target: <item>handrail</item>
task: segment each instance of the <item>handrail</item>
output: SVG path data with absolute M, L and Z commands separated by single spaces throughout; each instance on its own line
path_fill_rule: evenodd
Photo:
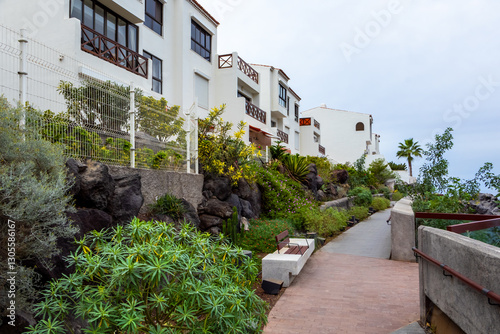
M 277 129 L 277 136 L 279 137 L 280 141 L 284 142 L 284 143 L 288 144 L 289 139 L 288 138 L 288 134 L 283 131 L 279 129 Z
M 324 156 L 326 153 L 325 147 L 324 147 L 321 145 L 319 145 L 319 153 L 323 154 Z
M 251 103 L 246 100 L 245 101 L 245 106 L 246 114 L 265 124 L 266 124 L 266 112 Z
M 464 220 L 475 221 L 471 223 L 466 223 L 446 226 L 448 231 L 461 234 L 462 233 L 470 232 L 500 226 L 500 216 L 490 215 L 462 214 L 435 213 L 419 212 L 415 212 L 415 218 L 430 219 L 457 220 Z
M 413 252 L 417 254 L 424 259 L 434 264 L 442 269 L 444 274 L 445 271 L 449 273 L 453 276 L 460 280 L 474 289 L 480 292 L 484 295 L 488 297 L 488 301 L 490 305 L 500 306 L 500 296 L 494 292 L 482 286 L 461 274 L 443 263 L 442 263 L 419 250 L 415 247 L 412 247 Z M 498 304 L 491 303 L 491 300 L 495 300 Z

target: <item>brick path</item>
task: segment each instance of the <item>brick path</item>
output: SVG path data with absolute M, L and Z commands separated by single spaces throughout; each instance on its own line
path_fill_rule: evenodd
M 414 263 L 397 262 L 384 259 L 347 254 L 333 253 L 325 251 L 318 251 L 310 259 L 296 279 L 283 295 L 270 313 L 269 322 L 264 331 L 265 334 L 294 334 L 309 333 L 313 334 L 332 333 L 361 334 L 388 334 L 419 319 L 419 298 L 418 265 Z

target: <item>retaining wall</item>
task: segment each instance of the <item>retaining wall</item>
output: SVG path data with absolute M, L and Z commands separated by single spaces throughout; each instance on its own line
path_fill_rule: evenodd
M 416 229 L 415 224 L 415 217 L 412 208 L 412 201 L 408 199 L 402 199 L 397 202 L 391 212 L 391 259 L 399 261 L 415 262 L 416 260 L 411 247 L 415 247 L 416 237 L 415 233 Z
M 421 319 L 423 323 L 427 322 L 432 310 L 433 304 L 466 333 L 498 333 L 500 329 L 500 308 L 489 304 L 486 296 L 461 282 L 457 278 L 444 276 L 441 268 L 420 258 L 419 262 L 420 276 L 420 287 Z M 489 245 L 452 232 L 429 227 L 421 226 L 418 231 L 419 249 L 424 253 L 443 263 L 486 288 L 498 294 L 500 293 L 500 248 Z M 441 331 L 437 327 L 437 333 L 446 333 L 446 331 Z
M 129 167 L 113 166 L 108 166 L 111 175 L 117 175 L 138 173 L 141 177 L 141 189 L 144 199 L 144 203 L 140 210 L 141 215 L 145 213 L 149 204 L 155 203 L 156 197 L 169 193 L 179 198 L 183 198 L 193 205 L 196 210 L 202 199 L 203 179 L 203 175 L 174 172 L 161 170 L 139 169 L 133 169 Z

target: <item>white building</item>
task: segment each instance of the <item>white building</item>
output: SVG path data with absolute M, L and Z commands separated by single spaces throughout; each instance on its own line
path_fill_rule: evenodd
M 360 113 L 329 108 L 325 105 L 302 112 L 303 117 L 313 117 L 320 122 L 323 127 L 328 129 L 328 131 L 324 131 L 322 137 L 322 144 L 326 150 L 326 154 L 334 163 L 353 163 L 363 155 L 367 156 L 367 164 L 376 159 L 384 157 L 380 153 L 379 145 L 380 141 L 380 136 L 372 132 L 373 119 L 371 114 Z
M 218 22 L 200 5 L 194 0 L 173 0 L 166 2 L 162 0 L 101 0 L 71 0 L 49 1 L 17 0 L 0 3 L 1 23 L 15 30 L 26 29 L 27 36 L 40 42 L 73 58 L 71 62 L 63 57 L 57 60 L 57 65 L 69 71 L 101 80 L 108 78 L 119 78 L 119 83 L 127 85 L 132 82 L 146 93 L 156 98 L 165 97 L 171 105 L 179 105 L 188 109 L 197 98 L 199 106 L 207 110 L 214 102 L 215 90 L 209 81 L 214 75 L 216 67 L 217 30 Z M 57 86 L 57 78 L 38 78 L 51 86 Z
M 219 24 L 196 0 L 64 0 L 45 1 L 19 0 L 0 3 L 0 17 L 2 24 L 16 31 L 24 29 L 28 37 L 52 49 L 40 61 L 48 67 L 60 69 L 69 76 L 62 78 L 56 74 L 49 76 L 37 73 L 33 68 L 28 74 L 31 94 L 28 100 L 40 109 L 50 109 L 56 113 L 66 109 L 64 98 L 55 90 L 61 79 L 89 77 L 102 81 L 112 81 L 124 86 L 132 85 L 155 98 L 164 98 L 172 105 L 178 105 L 186 111 L 197 101 L 197 117 L 204 118 L 212 107 L 226 104 L 226 111 L 222 118 L 236 124 L 242 120 L 247 123 L 245 142 L 252 142 L 264 149 L 280 140 L 289 152 L 321 156 L 318 149 L 320 134 L 306 133 L 307 139 L 301 138 L 300 113 L 300 96 L 289 86 L 290 79 L 284 71 L 276 67 L 263 65 L 251 65 L 243 60 L 237 53 L 217 55 L 217 28 Z

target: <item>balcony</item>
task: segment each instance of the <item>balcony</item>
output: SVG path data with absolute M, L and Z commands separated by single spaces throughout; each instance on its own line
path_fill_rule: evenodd
M 147 78 L 148 74 L 147 58 L 130 49 L 82 24 L 81 27 L 81 49 L 84 51 L 94 55 L 115 65 L 121 67 L 142 77 Z
M 238 57 L 237 63 L 239 70 L 240 70 L 252 80 L 256 83 L 258 84 L 259 82 L 259 77 L 258 72 L 254 69 L 240 57 Z M 219 58 L 219 69 L 230 68 L 234 67 L 233 66 L 233 54 L 228 54 L 224 55 L 220 55 Z
M 320 129 L 320 123 L 318 121 L 314 120 L 314 125 L 319 131 Z
M 319 153 L 323 154 L 321 155 L 326 155 L 326 152 L 325 147 L 324 147 L 320 145 L 319 146 Z
M 251 103 L 245 100 L 245 104 L 246 114 L 265 124 L 266 124 L 266 112 Z
M 313 123 L 312 122 L 311 118 L 300 118 L 300 122 L 299 125 L 302 126 L 309 126 Z
M 277 135 L 280 141 L 285 143 L 288 144 L 289 142 L 289 138 L 288 134 L 278 129 L 277 130 Z

